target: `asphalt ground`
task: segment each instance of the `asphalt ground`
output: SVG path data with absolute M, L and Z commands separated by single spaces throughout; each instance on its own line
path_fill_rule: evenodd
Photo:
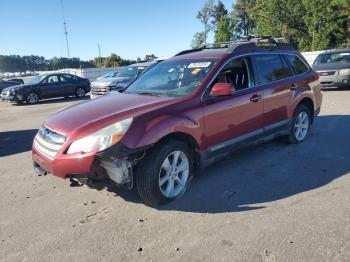
M 157 208 L 152 208 L 143 204 L 134 191 L 125 191 L 111 184 L 95 189 L 87 187 L 70 187 L 69 182 L 50 175 L 38 178 L 32 169 L 31 154 L 31 145 L 37 129 L 50 114 L 64 107 L 81 102 L 77 99 L 44 101 L 32 106 L 0 103 L 0 261 L 198 261 L 350 261 L 350 91 L 324 91 L 324 100 L 320 116 L 316 119 L 310 135 L 304 143 L 297 145 L 288 145 L 279 140 L 236 152 L 232 156 L 209 167 L 201 176 L 196 178 L 188 192 L 180 199 L 170 204 Z

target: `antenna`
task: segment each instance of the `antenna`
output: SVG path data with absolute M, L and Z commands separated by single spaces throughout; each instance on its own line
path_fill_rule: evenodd
M 64 8 L 63 4 L 63 0 L 59 1 L 61 2 L 62 18 L 63 18 L 64 32 L 66 41 L 66 45 L 68 58 L 70 58 L 70 54 L 69 47 L 68 37 L 67 26 L 66 26 L 67 24 L 65 19 Z

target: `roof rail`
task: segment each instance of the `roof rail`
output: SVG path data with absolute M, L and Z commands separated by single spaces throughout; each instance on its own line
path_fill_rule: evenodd
M 207 49 L 213 49 L 226 48 L 228 53 L 238 52 L 257 51 L 273 51 L 280 50 L 295 51 L 295 48 L 290 44 L 285 42 L 285 38 L 279 37 L 281 38 L 265 36 L 263 37 L 246 36 L 239 40 L 207 44 L 203 45 L 203 46 L 195 49 L 185 50 L 175 55 L 176 56 L 197 52 Z

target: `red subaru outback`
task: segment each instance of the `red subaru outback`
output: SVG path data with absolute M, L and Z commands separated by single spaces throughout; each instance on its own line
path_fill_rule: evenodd
M 105 96 L 91 101 L 87 101 L 55 113 L 44 122 L 34 140 L 32 152 L 35 170 L 40 174 L 51 173 L 56 176 L 82 182 L 107 177 L 119 184 L 125 185 L 129 188 L 136 186 L 141 198 L 149 205 L 163 204 L 179 197 L 185 192 L 194 174 L 214 161 L 244 146 L 266 141 L 279 136 L 286 136 L 290 143 L 299 143 L 305 140 L 315 117 L 320 111 L 322 99 L 318 74 L 311 69 L 302 56 L 289 45 L 269 39 L 269 44 L 261 44 L 259 38 L 250 41 L 227 43 L 218 47 L 186 50 L 167 60 L 160 63 L 139 78 L 122 94 Z

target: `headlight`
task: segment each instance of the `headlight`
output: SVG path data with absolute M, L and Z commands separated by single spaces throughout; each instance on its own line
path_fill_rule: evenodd
M 350 69 L 340 69 L 339 71 L 339 75 L 350 75 Z
M 129 128 L 134 118 L 129 118 L 122 121 L 115 123 L 104 128 L 94 133 L 80 139 L 72 143 L 68 150 L 68 154 L 79 152 L 90 152 L 94 150 L 101 151 L 115 144 L 120 141 L 125 134 Z

